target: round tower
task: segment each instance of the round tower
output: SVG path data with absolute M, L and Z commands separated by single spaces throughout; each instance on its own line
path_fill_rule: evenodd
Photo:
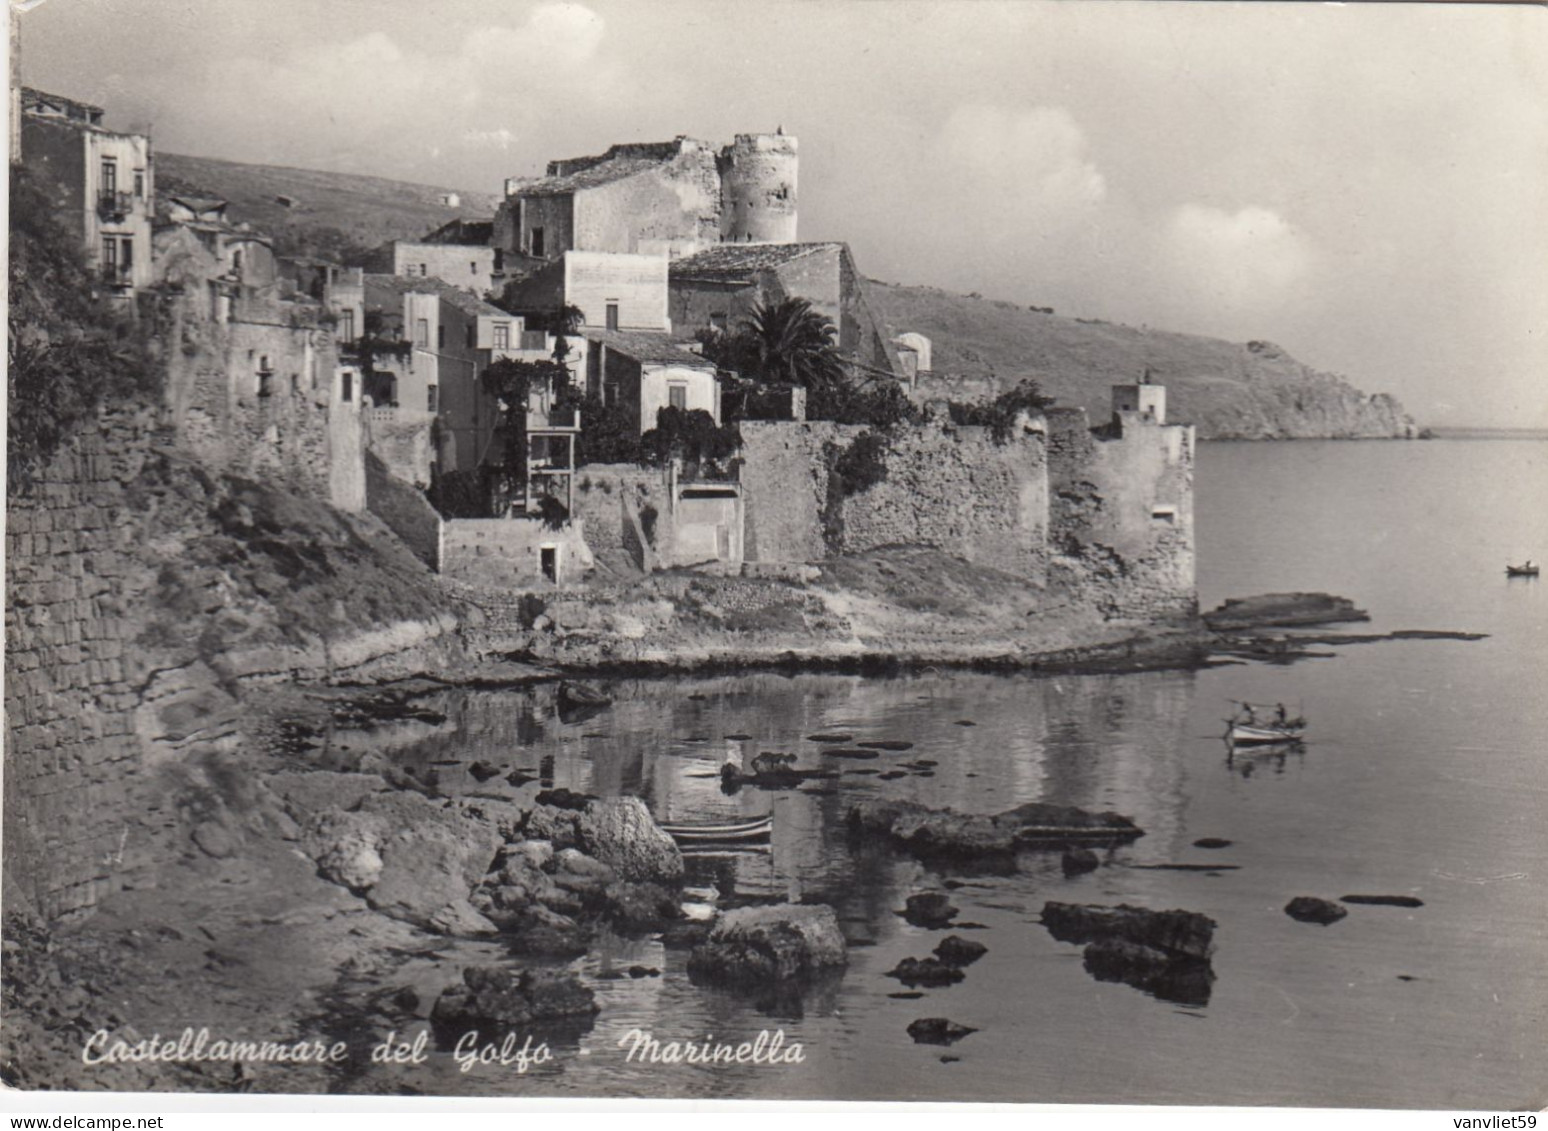
M 797 241 L 797 138 L 778 132 L 772 135 L 737 135 L 732 145 L 722 150 L 718 161 L 721 181 L 721 239 L 726 242 L 759 242 L 792 243 Z

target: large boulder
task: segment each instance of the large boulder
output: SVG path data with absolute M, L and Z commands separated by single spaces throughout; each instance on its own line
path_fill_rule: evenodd
M 501 834 L 491 825 L 444 806 L 415 792 L 369 794 L 351 811 L 328 809 L 313 816 L 302 842 L 322 874 L 364 896 L 372 907 L 393 917 L 446 934 L 478 935 L 495 933 L 496 927 L 470 903 L 469 896 L 484 876 L 501 843 Z
M 1215 976 L 1210 961 L 1214 921 L 1199 913 L 1179 910 L 1157 911 L 1125 905 L 1109 907 L 1048 902 L 1042 911 L 1043 924 L 1057 940 L 1087 944 L 1082 961 L 1088 973 L 1099 981 L 1121 982 L 1161 999 L 1191 1005 L 1207 1005 Z
M 949 808 L 933 809 L 912 801 L 868 799 L 853 805 L 848 813 L 849 828 L 859 834 L 883 836 L 917 854 L 962 857 L 1006 855 L 1023 845 L 1040 844 L 1053 847 L 1071 843 L 1127 841 L 1144 834 L 1131 820 L 1113 812 L 1093 813 L 1078 808 L 1031 802 L 995 815 L 963 814 Z
M 431 1011 L 431 1023 L 445 1031 L 462 1032 L 487 1026 L 499 1029 L 523 1026 L 535 1021 L 588 1018 L 599 1011 L 594 995 L 574 974 L 564 971 L 533 971 L 491 966 L 476 966 L 463 969 L 463 985 L 448 988 L 439 995 Z
M 1347 910 L 1338 903 L 1317 897 L 1299 896 L 1292 899 L 1285 907 L 1285 913 L 1298 921 L 1315 923 L 1325 926 L 1338 921 L 1347 916 Z
M 693 950 L 688 965 L 689 974 L 708 980 L 736 983 L 754 983 L 783 981 L 847 964 L 846 944 L 833 909 L 825 905 L 782 905 L 744 907 L 724 913 L 716 922 L 704 943 Z
M 1043 907 L 1042 922 L 1054 938 L 1067 942 L 1088 943 L 1101 939 L 1122 939 L 1176 956 L 1206 960 L 1213 951 L 1212 937 L 1216 922 L 1203 914 L 1182 910 L 1157 911 L 1126 905 L 1111 907 L 1071 904 L 1049 901 Z
M 635 796 L 589 801 L 576 822 L 575 828 L 579 846 L 585 853 L 611 867 L 620 879 L 673 884 L 680 882 L 684 871 L 682 854 L 673 839 L 657 825 L 643 802 Z

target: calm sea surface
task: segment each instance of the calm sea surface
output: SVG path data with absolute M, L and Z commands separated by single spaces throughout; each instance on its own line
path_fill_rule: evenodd
M 773 813 L 772 851 L 691 861 L 695 887 L 827 901 L 856 945 L 843 978 L 777 1001 L 692 986 L 681 953 L 648 941 L 619 941 L 574 965 L 588 975 L 637 963 L 662 969 L 663 977 L 596 981 L 602 1011 L 591 1031 L 524 1078 L 496 1069 L 460 1074 L 445 1057 L 423 1069 L 416 1088 L 455 1093 L 978 1099 L 1080 1102 L 1536 1109 L 1548 1098 L 1548 588 L 1503 576 L 1506 561 L 1548 558 L 1548 441 L 1454 441 L 1419 443 L 1203 444 L 1196 475 L 1200 599 L 1312 589 L 1352 597 L 1374 620 L 1349 630 L 1438 629 L 1489 633 L 1487 640 L 1355 643 L 1288 666 L 1242 664 L 1189 673 L 1042 678 L 944 673 L 892 679 L 771 675 L 611 684 L 616 705 L 585 723 L 562 723 L 549 690 L 446 695 L 451 724 L 435 736 L 407 735 L 392 755 L 406 766 L 481 758 L 542 773 L 558 785 L 603 794 L 638 793 L 664 821 Z M 949 874 L 887 851 L 856 851 L 845 840 L 842 815 L 854 799 L 875 794 L 988 813 L 1039 799 L 1130 814 L 1148 833 L 1085 876 L 1064 878 L 1057 854 L 1024 854 L 1012 875 Z M 1085 972 L 1079 947 L 1054 940 L 1037 920 L 1046 900 L 1193 909 L 1217 920 L 1214 982 L 1206 1004 L 1177 1004 Z M 905 1000 L 887 972 L 905 956 L 926 956 L 944 934 L 910 926 L 896 914 L 908 894 L 947 885 L 970 937 L 990 948 L 960 984 Z M 616 1044 L 636 1026 L 665 1039 L 743 1039 L 779 1027 L 807 1053 L 804 1065 L 719 1068 L 626 1064 Z M 1312 722 L 1303 752 L 1229 757 L 1220 736 L 1229 698 L 1285 703 Z M 789 751 L 846 772 L 799 791 L 722 793 L 718 767 L 765 750 Z M 1292 896 L 1353 893 L 1417 896 L 1423 907 L 1358 906 L 1329 928 L 1293 921 L 1282 910 Z M 826 732 L 915 744 L 866 763 L 821 758 L 806 736 Z M 979 1030 L 948 1049 L 911 1042 L 908 1023 L 938 1015 Z M 1233 865 L 1214 873 L 1141 867 L 1176 863 Z M 451 790 L 480 788 L 445 765 L 441 784 Z M 479 959 L 479 947 L 462 943 L 448 963 Z M 1224 850 L 1193 847 L 1202 836 L 1232 841 Z

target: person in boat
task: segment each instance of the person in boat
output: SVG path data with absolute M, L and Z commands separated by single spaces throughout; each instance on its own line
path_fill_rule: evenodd
M 1282 728 L 1287 724 L 1287 712 L 1285 707 L 1282 703 L 1276 704 L 1275 715 L 1275 719 L 1276 725 Z
M 1249 703 L 1242 703 L 1242 711 L 1241 724 L 1248 726 L 1253 726 L 1257 723 L 1253 706 Z

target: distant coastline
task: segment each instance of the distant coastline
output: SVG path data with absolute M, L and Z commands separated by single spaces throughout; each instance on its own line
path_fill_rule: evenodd
M 1513 440 L 1548 439 L 1548 428 L 1520 428 L 1441 426 L 1432 426 L 1426 429 L 1432 439 L 1490 439 Z

